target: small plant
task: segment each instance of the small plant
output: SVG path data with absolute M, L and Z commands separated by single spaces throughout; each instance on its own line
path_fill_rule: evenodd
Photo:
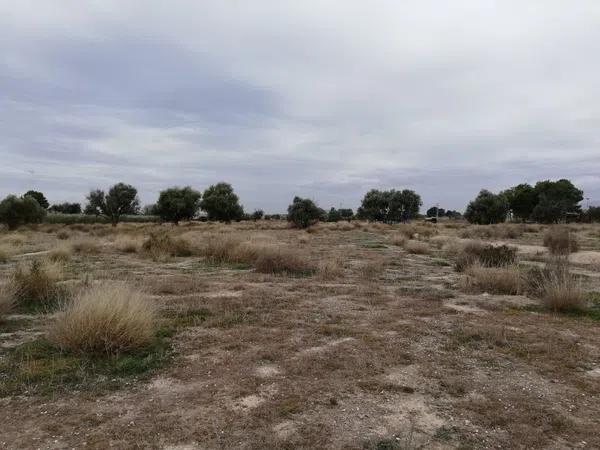
M 95 286 L 66 303 L 55 319 L 50 328 L 48 336 L 49 341 L 63 349 L 82 354 L 100 355 L 104 354 L 113 355 L 141 348 L 150 343 L 155 335 L 157 308 L 139 292 L 119 283 L 120 284 L 104 284 Z
M 264 273 L 278 274 L 283 273 L 304 275 L 308 275 L 315 272 L 315 268 L 306 257 L 293 250 L 284 247 L 264 246 L 258 255 L 255 262 L 255 268 L 257 272 Z
M 552 255 L 563 255 L 576 252 L 578 251 L 578 243 L 574 234 L 567 227 L 551 227 L 545 233 L 543 241 L 544 246 L 547 247 Z
M 585 292 L 583 290 L 580 282 L 570 271 L 570 265 L 567 258 L 563 257 L 551 259 L 543 270 L 538 269 L 530 271 L 529 279 L 535 294 L 539 297 L 544 305 L 550 310 L 562 312 L 584 310 L 587 304 Z

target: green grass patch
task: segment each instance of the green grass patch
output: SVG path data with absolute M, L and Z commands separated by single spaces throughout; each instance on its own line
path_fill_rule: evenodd
M 62 351 L 43 339 L 26 343 L 5 352 L 4 357 L 0 359 L 0 397 L 24 394 L 48 394 L 59 391 L 70 390 L 102 391 L 119 389 L 126 381 L 133 379 L 146 379 L 155 371 L 165 365 L 172 358 L 173 352 L 168 338 L 173 332 L 167 328 L 161 328 L 152 344 L 137 351 L 113 356 L 91 357 Z

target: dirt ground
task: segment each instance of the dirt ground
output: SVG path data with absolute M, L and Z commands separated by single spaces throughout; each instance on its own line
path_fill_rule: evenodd
M 308 255 L 315 264 L 329 262 L 341 269 L 334 277 L 261 274 L 246 266 L 210 264 L 200 256 L 180 257 L 157 263 L 137 252 L 123 253 L 114 245 L 121 234 L 143 239 L 149 228 L 127 225 L 83 229 L 57 226 L 0 234 L 0 240 L 12 245 L 14 253 L 0 268 L 0 279 L 5 283 L 17 264 L 43 257 L 53 247 L 85 238 L 97 241 L 100 247 L 96 254 L 75 254 L 66 265 L 66 285 L 90 276 L 95 280 L 127 280 L 160 304 L 164 317 L 194 316 L 168 338 L 173 350 L 168 362 L 144 377 L 116 380 L 108 390 L 94 380 L 53 390 L 23 389 L 0 397 L 0 449 L 141 448 L 182 450 L 224 448 L 256 449 L 285 448 L 381 449 L 512 448 L 600 448 L 600 322 L 584 316 L 552 313 L 541 308 L 537 299 L 519 296 L 462 293 L 459 288 L 460 277 L 442 246 L 444 239 L 458 239 L 463 226 L 434 226 L 437 237 L 420 237 L 429 247 L 428 254 L 411 254 L 390 240 L 399 226 L 323 224 L 307 232 L 265 222 L 257 224 L 203 225 L 162 228 L 200 242 L 225 233 L 249 240 L 282 243 Z M 0 323 L 0 361 L 16 348 L 42 337 L 50 316 L 16 312 Z M 575 227 L 582 249 L 571 257 L 589 292 L 600 292 L 600 227 Z M 489 238 L 520 247 L 521 264 L 537 264 L 544 254 L 540 228 L 513 239 Z M 67 239 L 57 239 L 60 230 L 69 230 Z

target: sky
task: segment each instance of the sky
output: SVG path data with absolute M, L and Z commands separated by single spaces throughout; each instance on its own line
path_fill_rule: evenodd
M 423 197 L 423 211 L 433 205 L 461 211 L 482 187 L 496 192 L 512 185 L 546 179 L 570 178 L 593 204 L 600 205 L 600 1 L 577 0 L 329 1 L 244 0 L 214 1 L 55 0 L 51 1 L 0 0 L 0 197 L 33 189 L 44 191 L 50 202 L 84 202 L 89 189 L 105 188 L 122 181 L 137 186 L 142 204 L 154 203 L 163 188 L 190 185 L 200 191 L 219 181 L 231 182 L 247 211 L 284 212 L 295 195 L 312 198 L 322 207 L 357 207 L 368 189 L 413 189 Z

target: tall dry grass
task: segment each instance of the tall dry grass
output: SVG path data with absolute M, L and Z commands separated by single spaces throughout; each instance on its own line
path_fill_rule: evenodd
M 404 245 L 404 249 L 408 252 L 412 254 L 418 254 L 422 255 L 429 254 L 431 250 L 428 244 L 425 242 L 411 239 L 411 240 L 406 241 Z
M 513 295 L 517 295 L 523 292 L 523 277 L 517 266 L 495 267 L 486 267 L 479 265 L 471 265 L 465 270 L 465 275 L 461 280 L 460 288 L 466 292 L 472 292 L 476 293 L 485 292 L 492 294 Z
M 14 305 L 14 301 L 15 295 L 14 297 L 13 287 L 9 284 L 5 284 L 0 286 L 0 321 L 8 313 L 11 311 Z
M 167 261 L 174 257 L 183 257 L 192 256 L 198 253 L 198 249 L 195 244 L 188 240 L 181 237 L 173 237 L 165 232 L 159 233 L 154 231 L 142 245 L 142 251 L 155 261 Z
M 48 340 L 61 348 L 83 354 L 107 354 L 111 355 L 134 350 L 150 343 L 156 333 L 157 307 L 139 292 L 122 283 L 109 284 L 105 283 L 91 288 L 64 305 L 50 326 L 48 332 Z
M 587 304 L 585 292 L 580 281 L 571 273 L 569 261 L 567 257 L 563 256 L 553 258 L 547 262 L 546 267 L 542 270 L 535 270 L 530 273 L 530 281 L 533 292 L 539 297 L 546 308 L 555 311 L 566 311 L 581 310 L 586 308 Z
M 0 263 L 7 263 L 10 258 L 12 254 L 12 247 L 8 245 L 4 244 L 3 244 L 1 245 L 0 246 Z
M 63 243 L 61 243 L 49 251 L 48 255 L 48 259 L 54 262 L 65 263 L 71 260 L 72 254 L 72 247 Z
M 544 235 L 543 242 L 544 246 L 547 247 L 552 255 L 567 255 L 571 253 L 577 252 L 579 248 L 577 239 L 574 233 L 569 228 L 561 226 L 553 226 L 548 229 Z
M 63 276 L 62 264 L 54 262 L 34 260 L 28 265 L 19 265 L 15 270 L 9 283 L 9 288 L 14 302 L 19 305 L 39 307 L 47 307 L 60 298 L 64 292 L 58 284 Z

